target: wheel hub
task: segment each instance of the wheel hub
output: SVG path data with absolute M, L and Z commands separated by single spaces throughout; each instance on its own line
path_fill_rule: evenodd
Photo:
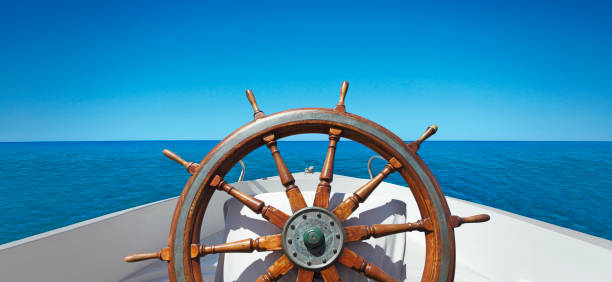
M 335 262 L 341 253 L 344 242 L 344 234 L 342 225 L 336 216 L 326 209 L 315 207 L 308 207 L 298 211 L 285 222 L 282 234 L 282 239 L 283 249 L 287 257 L 296 265 L 303 268 L 311 270 L 317 270 L 322 269 Z
M 315 248 L 321 246 L 325 239 L 322 230 L 317 227 L 313 227 L 306 231 L 303 236 L 303 240 L 305 245 L 309 248 Z

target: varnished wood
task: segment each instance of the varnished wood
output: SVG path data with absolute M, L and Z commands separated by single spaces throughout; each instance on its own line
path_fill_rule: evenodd
M 345 99 L 348 89 L 349 85 L 348 81 L 343 81 L 341 88 L 339 101 L 338 102 L 334 109 L 334 111 L 345 112 L 346 110 L 345 103 Z
M 196 173 L 199 167 L 200 166 L 196 163 L 192 162 L 188 162 L 173 152 L 167 149 L 165 149 L 162 151 L 165 156 L 174 161 L 184 166 L 189 173 L 192 174 Z
M 418 231 L 427 232 L 432 231 L 431 221 L 428 219 L 424 219 L 413 223 L 395 224 L 375 224 L 370 226 L 362 225 L 345 227 L 345 243 L 369 239 L 372 237 L 377 238 L 403 232 Z
M 314 276 L 314 272 L 301 268 L 299 268 L 297 277 L 296 282 L 309 282 L 313 281 Z
M 279 138 L 306 133 L 327 133 L 331 127 L 343 130 L 342 137 L 355 141 L 368 147 L 386 159 L 397 157 L 406 167 L 398 170 L 412 192 L 415 201 L 423 218 L 431 217 L 434 231 L 425 233 L 426 253 L 422 281 L 440 281 L 441 274 L 448 278 L 443 281 L 453 282 L 455 261 L 454 234 L 450 224 L 451 215 L 440 188 L 431 172 L 417 154 L 398 154 L 394 144 L 403 142 L 400 138 L 379 125 L 358 116 L 329 109 L 316 108 L 318 109 L 298 109 L 267 116 L 254 122 L 267 123 L 266 118 L 276 119 L 280 116 L 291 117 L 292 122 L 262 129 L 254 135 L 250 130 L 252 124 L 244 126 L 222 141 L 200 162 L 209 164 L 215 171 L 200 171 L 198 176 L 189 179 L 177 204 L 172 221 L 168 244 L 176 255 L 181 249 L 186 256 L 174 256 L 168 265 L 170 280 L 175 281 L 175 272 L 181 271 L 186 281 L 202 282 L 199 260 L 188 258 L 191 244 L 200 238 L 200 230 L 206 229 L 206 222 L 202 223 L 202 219 L 207 212 L 214 189 L 195 180 L 204 178 L 204 183 L 209 183 L 216 174 L 225 175 L 236 162 L 263 144 L 261 138 L 272 131 Z M 392 141 L 384 141 L 364 130 L 362 125 L 371 127 Z M 339 122 L 324 117 L 336 115 L 355 123 Z M 314 115 L 315 119 L 296 120 L 295 116 L 302 115 L 307 118 Z M 449 229 L 444 228 L 439 219 L 446 217 Z M 221 150 L 229 152 L 220 159 L 216 158 Z M 441 202 L 441 206 L 431 204 L 434 199 Z M 449 239 L 443 242 L 440 232 Z M 184 215 L 188 216 L 186 222 L 180 222 Z M 235 138 L 249 132 L 246 138 Z M 241 141 L 236 145 L 230 141 Z
M 279 175 L 281 182 L 286 189 L 286 193 L 290 203 L 293 213 L 307 206 L 302 194 L 299 189 L 297 185 L 295 185 L 295 180 L 292 175 L 285 163 L 281 155 L 277 145 L 275 134 L 271 134 L 264 137 L 263 140 L 268 148 L 269 148 L 276 164 Z
M 249 195 L 244 193 L 230 185 L 217 174 L 210 183 L 210 187 L 216 188 L 218 190 L 224 191 L 226 192 L 241 202 L 255 213 L 260 214 L 266 219 L 273 224 L 282 229 L 289 216 L 283 212 L 271 206 L 266 206 L 264 202 Z
M 151 259 L 158 259 L 164 261 L 169 261 L 170 259 L 170 247 L 166 247 L 155 253 L 138 253 L 126 256 L 123 261 L 130 262 L 134 262 L 146 260 Z
M 460 226 L 465 223 L 478 223 L 485 222 L 490 220 L 490 216 L 487 214 L 478 214 L 480 215 L 476 215 L 467 217 L 461 217 L 453 215 L 451 219 L 451 224 L 453 228 L 459 227 Z
M 436 133 L 438 129 L 438 125 L 433 124 L 429 126 L 428 126 L 424 133 L 415 141 L 410 143 L 408 147 L 415 152 L 420 148 L 421 143 Z
M 363 258 L 350 249 L 345 247 L 343 250 L 339 260 L 340 263 L 359 272 L 363 272 L 367 277 L 374 279 L 378 281 L 396 281 L 396 280 L 374 264 L 368 262 Z
M 358 207 L 359 203 L 363 203 L 368 197 L 375 189 L 389 174 L 402 167 L 402 165 L 396 158 L 391 158 L 380 173 L 370 180 L 364 185 L 358 189 L 350 196 L 334 209 L 333 212 L 342 222 Z
M 346 243 L 358 241 L 365 240 L 371 237 L 372 235 L 371 227 L 366 225 L 360 225 L 356 226 L 349 226 L 344 228 L 345 232 L 345 241 Z
M 268 205 L 262 209 L 262 216 L 269 221 L 269 222 L 282 229 L 284 225 L 285 222 L 289 219 L 288 215 L 272 206 Z
M 261 282 L 275 281 L 277 280 L 291 270 L 294 266 L 289 259 L 283 254 L 280 258 L 273 263 L 267 270 L 265 274 L 259 277 L 256 281 Z
M 328 149 L 325 161 L 323 165 L 320 177 L 319 176 L 320 181 L 317 187 L 314 201 L 313 205 L 318 207 L 327 208 L 328 206 L 331 188 L 331 183 L 333 180 L 333 171 L 336 147 L 340 137 L 342 130 L 333 128 L 331 128 L 329 132 L 329 142 Z
M 245 239 L 233 242 L 214 245 L 192 244 L 192 251 L 191 258 L 200 257 L 210 254 L 221 253 L 242 252 L 246 253 L 256 251 L 271 251 L 282 250 L 281 234 L 277 234 L 275 235 L 271 235 L 255 238 L 257 239 Z
M 247 89 L 246 91 L 246 95 L 248 100 L 252 107 L 254 112 L 254 118 L 257 119 L 261 118 L 265 116 L 264 112 L 260 110 L 255 99 L 255 97 L 251 89 Z
M 336 265 L 331 265 L 331 266 L 327 268 L 320 271 L 320 273 L 325 282 L 334 282 L 341 281 L 341 279 L 335 266 Z
M 210 184 L 210 186 L 219 190 L 224 191 L 240 201 L 246 206 L 255 212 L 260 213 L 265 204 L 264 202 L 254 197 L 242 192 L 230 185 L 223 179 L 218 175 L 213 178 Z
M 354 196 L 358 197 L 360 203 L 364 202 L 367 198 L 382 181 L 390 174 L 401 167 L 401 163 L 394 158 L 391 158 L 385 166 L 385 168 L 375 177 L 365 185 L 361 187 L 354 192 Z

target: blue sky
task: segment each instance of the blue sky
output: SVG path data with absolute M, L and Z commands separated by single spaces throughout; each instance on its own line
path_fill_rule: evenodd
M 243 91 L 252 88 L 261 108 L 267 113 L 300 107 L 331 107 L 336 103 L 341 82 L 348 79 L 347 110 L 378 122 L 408 140 L 416 138 L 429 123 L 438 123 L 440 130 L 433 140 L 612 140 L 612 10 L 606 2 L 518 1 L 447 2 L 419 1 L 315 2 L 311 1 L 191 2 L 176 3 L 151 1 L 17 1 L 0 3 L 0 141 L 215 139 L 220 139 L 252 118 L 252 113 Z

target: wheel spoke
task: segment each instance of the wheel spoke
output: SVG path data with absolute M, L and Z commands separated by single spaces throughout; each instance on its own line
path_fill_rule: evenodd
M 320 182 L 317 187 L 314 201 L 313 205 L 318 207 L 327 208 L 329 201 L 331 187 L 330 183 L 332 182 L 333 178 L 333 171 L 335 155 L 336 146 L 342 132 L 340 129 L 331 128 L 329 132 L 329 144 L 327 153 L 325 161 L 323 165 L 320 177 Z
M 267 270 L 265 274 L 259 277 L 256 281 L 259 282 L 275 281 L 288 272 L 294 267 L 293 263 L 288 259 L 286 255 L 283 254 L 280 258 L 273 263 Z
M 395 158 L 391 158 L 380 173 L 370 180 L 364 185 L 355 191 L 353 195 L 344 200 L 340 205 L 333 210 L 333 212 L 342 222 L 358 207 L 359 203 L 363 203 L 367 198 L 374 190 L 389 174 L 402 167 L 401 163 Z
M 275 135 L 271 134 L 263 138 L 264 141 L 271 152 L 277 167 L 281 181 L 283 185 L 286 189 L 286 193 L 293 211 L 294 212 L 307 206 L 304 199 L 302 194 L 299 189 L 295 184 L 295 180 L 286 165 L 278 149 Z
M 363 272 L 367 277 L 374 279 L 378 281 L 397 281 L 381 269 L 372 263 L 368 263 L 365 259 L 357 254 L 353 251 L 345 247 L 342 254 L 339 259 L 340 263 L 359 272 Z
M 230 185 L 218 175 L 213 178 L 209 186 L 226 192 L 241 202 L 255 213 L 260 214 L 268 221 L 281 229 L 284 227 L 284 223 L 288 220 L 289 216 L 283 212 L 270 205 L 265 205 L 264 202 L 238 190 Z
M 314 276 L 314 272 L 301 268 L 299 268 L 297 277 L 296 282 L 309 282 L 313 281 Z
M 323 278 L 325 282 L 334 282 L 341 281 L 341 280 L 337 271 L 336 267 L 333 265 L 331 265 L 331 266 L 325 269 L 321 270 L 321 275 Z
M 427 231 L 432 231 L 430 219 L 424 219 L 413 223 L 395 224 L 376 224 L 369 226 L 364 225 L 354 226 L 345 227 L 345 242 L 351 242 L 369 239 L 372 237 L 377 238 L 403 232 L 418 231 L 426 232 Z
M 201 257 L 210 254 L 221 253 L 242 252 L 247 253 L 255 251 L 269 251 L 282 250 L 281 234 L 274 235 L 270 235 L 256 238 L 257 239 L 246 239 L 228 243 L 213 245 L 191 244 L 191 258 Z

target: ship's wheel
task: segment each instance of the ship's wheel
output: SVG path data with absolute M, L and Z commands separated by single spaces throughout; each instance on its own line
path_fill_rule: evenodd
M 174 213 L 167 247 L 155 253 L 137 254 L 125 257 L 128 262 L 157 258 L 168 262 L 170 281 L 203 281 L 198 258 L 214 253 L 266 251 L 278 251 L 284 254 L 257 277 L 252 277 L 258 281 L 275 281 L 295 267 L 298 272 L 297 281 L 312 281 L 316 272 L 326 281 L 341 281 L 335 265 L 342 264 L 372 279 L 380 281 L 396 281 L 392 277 L 379 268 L 374 261 L 367 261 L 355 252 L 346 247 L 346 243 L 403 232 L 414 231 L 423 232 L 426 243 L 425 262 L 421 281 L 450 281 L 454 280 L 455 260 L 454 228 L 464 223 L 488 221 L 489 216 L 484 214 L 464 218 L 451 215 L 445 198 L 434 176 L 417 153 L 421 143 L 437 131 L 437 126 L 431 124 L 418 140 L 407 144 L 394 134 L 376 123 L 345 111 L 344 101 L 348 87 L 346 80 L 342 85 L 339 102 L 333 109 L 321 108 L 309 108 L 289 110 L 266 116 L 257 105 L 252 91 L 247 90 L 247 97 L 254 110 L 254 120 L 235 131 L 223 140 L 207 154 L 200 164 L 187 162 L 168 150 L 164 150 L 164 154 L 183 165 L 192 174 L 179 199 Z M 201 228 L 206 228 L 206 223 L 202 221 L 209 202 L 215 191 L 221 191 L 231 195 L 279 229 L 279 234 L 215 245 L 203 245 L 199 242 Z M 395 172 L 400 174 L 411 191 L 419 209 L 421 218 L 413 222 L 401 224 L 377 224 L 369 226 L 343 226 L 344 221 L 377 187 L 388 175 Z M 229 185 L 223 177 L 241 159 L 260 146 L 267 146 L 272 154 L 293 213 L 289 215 Z M 383 170 L 332 210 L 328 209 L 336 147 L 341 137 L 358 142 L 368 147 L 388 161 Z M 278 139 L 303 133 L 318 133 L 329 135 L 329 146 L 312 206 L 306 203 L 282 157 L 277 144 Z

